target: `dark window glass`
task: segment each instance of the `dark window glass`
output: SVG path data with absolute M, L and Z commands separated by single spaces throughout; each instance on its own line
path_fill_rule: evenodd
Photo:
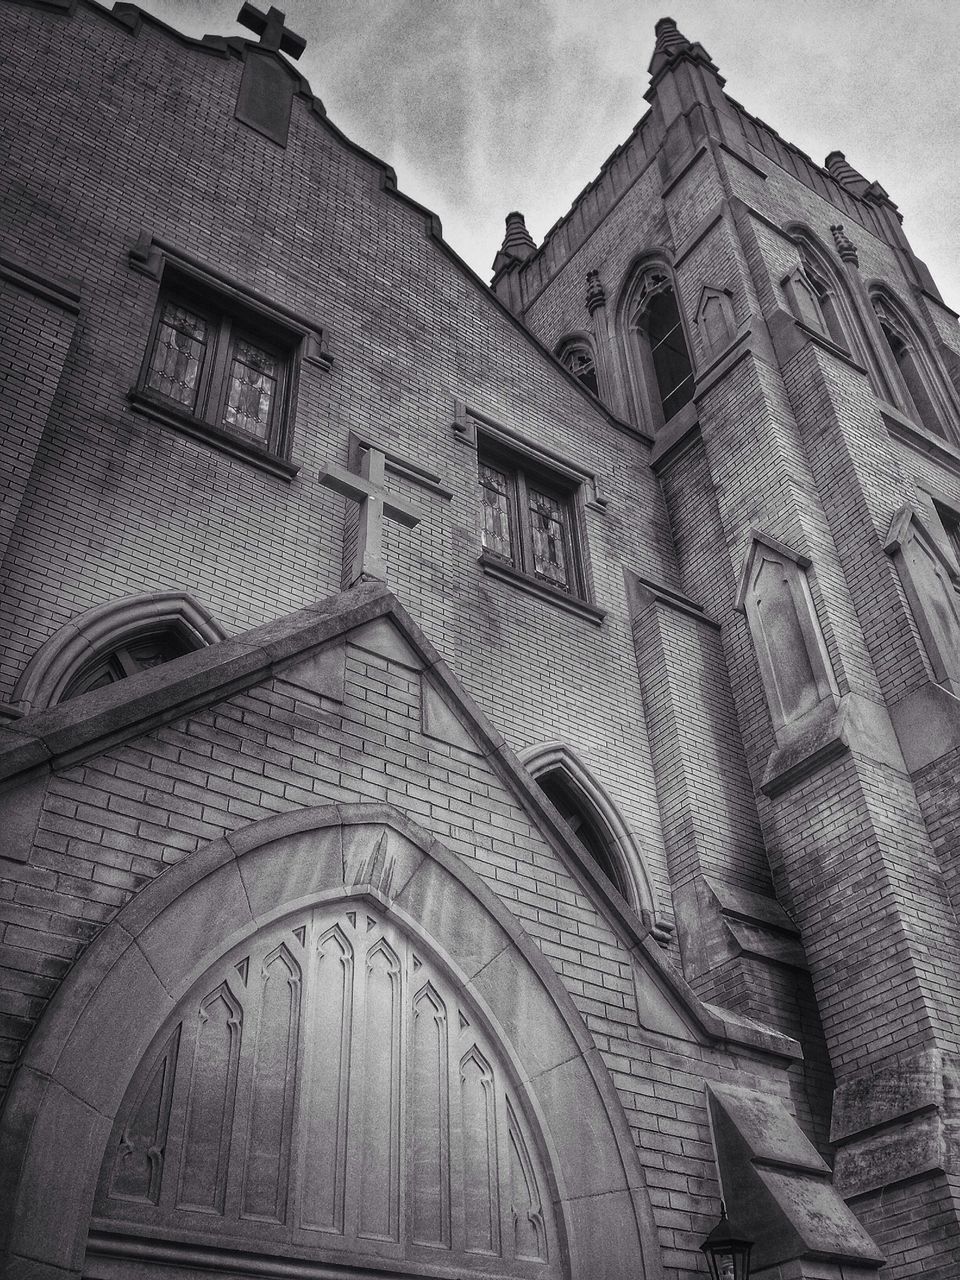
M 577 380 L 595 395 L 599 396 L 599 388 L 595 362 L 589 351 L 583 347 L 570 347 L 564 351 L 560 357 L 561 361 Z
M 914 349 L 894 330 L 881 320 L 881 328 L 888 346 L 901 375 L 906 391 L 908 413 L 919 423 L 930 431 L 942 437 L 946 434 L 922 372 Z
M 194 646 L 177 630 L 170 629 L 134 638 L 95 659 L 74 676 L 60 700 L 67 701 L 86 692 L 126 678 L 140 671 L 157 666 L 191 651 Z
M 654 295 L 647 306 L 644 325 L 649 343 L 653 366 L 665 420 L 670 418 L 692 398 L 694 387 L 693 371 L 686 345 L 681 320 L 673 291 L 668 289 Z
M 513 513 L 515 503 L 513 481 L 508 473 L 482 460 L 479 465 L 479 473 L 483 511 L 482 545 L 490 553 L 511 563 L 515 560 L 514 547 L 515 543 Z
M 601 870 L 623 896 L 627 898 L 627 886 L 616 856 L 612 851 L 610 838 L 597 818 L 591 813 L 590 808 L 576 792 L 560 768 L 538 776 L 537 782 Z
M 196 404 L 202 370 L 207 351 L 208 327 L 206 320 L 194 311 L 168 301 L 163 304 L 146 381 L 147 386 L 161 395 L 191 408 Z

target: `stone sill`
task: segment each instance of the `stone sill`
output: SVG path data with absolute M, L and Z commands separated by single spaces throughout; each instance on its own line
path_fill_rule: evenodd
M 263 447 L 238 435 L 181 411 L 169 403 L 158 400 L 134 388 L 127 395 L 133 410 L 190 438 L 197 440 L 233 457 L 250 464 L 286 482 L 292 481 L 300 470 L 299 464 L 294 463 Z
M 556 606 L 597 626 L 601 626 L 607 613 L 582 598 L 569 595 L 534 578 L 493 557 L 484 554 L 479 557 L 478 562 L 483 573 L 498 580 L 511 584 L 528 594 Z
M 886 428 L 891 437 L 925 455 L 956 474 L 960 474 L 960 450 L 954 442 L 939 436 L 916 424 L 899 410 L 883 401 L 879 401 L 878 406 Z

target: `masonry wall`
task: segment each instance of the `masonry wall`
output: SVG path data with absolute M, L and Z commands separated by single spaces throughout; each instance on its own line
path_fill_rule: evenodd
M 347 463 L 349 432 L 373 439 L 437 475 L 453 496 L 390 477 L 424 512 L 419 529 L 387 536 L 388 578 L 516 748 L 552 737 L 567 741 L 587 760 L 642 837 L 663 913 L 670 915 L 659 826 L 626 613 L 621 563 L 660 577 L 671 557 L 666 513 L 636 436 L 615 428 L 431 236 L 429 217 L 386 191 L 383 167 L 345 145 L 302 97 L 296 97 L 286 150 L 233 120 L 242 64 L 236 53 L 183 41 L 148 19 L 131 25 L 81 1 L 73 15 L 19 5 L 3 5 L 8 46 L 27 51 L 11 61 L 3 89 L 12 142 L 2 206 L 8 252 L 37 271 L 81 277 L 77 335 L 51 405 L 4 563 L 2 691 L 8 698 L 17 676 L 41 642 L 78 613 L 107 599 L 164 588 L 191 591 L 231 633 L 242 630 L 340 588 L 344 501 L 318 484 L 317 472 L 326 461 Z M 144 235 L 162 237 L 209 266 L 316 321 L 328 335 L 332 369 L 302 366 L 291 447 L 300 472 L 290 483 L 187 438 L 133 411 L 126 398 L 138 375 L 156 302 L 157 283 L 130 269 L 127 252 Z M 609 504 L 584 511 L 590 577 L 596 601 L 608 614 L 601 629 L 480 574 L 476 455 L 453 432 L 455 397 L 596 474 Z

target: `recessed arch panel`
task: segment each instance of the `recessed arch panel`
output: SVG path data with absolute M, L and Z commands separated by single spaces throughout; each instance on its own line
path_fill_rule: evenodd
M 331 1266 L 431 1274 L 621 1280 L 661 1280 L 656 1231 L 631 1135 L 617 1093 L 565 988 L 518 922 L 463 863 L 394 809 L 369 805 L 306 810 L 257 822 L 171 868 L 128 904 L 91 945 L 62 985 L 21 1059 L 0 1127 L 6 1159 L 0 1203 L 0 1256 L 94 1277 L 145 1261 L 190 1272 L 236 1273 L 253 1264 L 262 1277 L 286 1275 L 291 1257 L 321 1277 Z M 376 1109 L 386 1158 L 363 1171 L 364 1107 Z M 384 851 L 387 880 L 376 874 L 376 849 Z

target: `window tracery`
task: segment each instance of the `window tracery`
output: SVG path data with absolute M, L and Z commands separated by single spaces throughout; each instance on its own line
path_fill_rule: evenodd
M 587 343 L 581 340 L 569 340 L 558 346 L 557 357 L 573 376 L 595 396 L 600 395 L 597 365 L 593 354 Z
M 682 318 L 671 274 L 662 264 L 651 264 L 642 270 L 628 291 L 625 313 L 628 362 L 635 377 L 635 386 L 639 401 L 646 406 L 648 416 L 658 425 L 668 421 L 692 400 L 695 386 L 694 371 Z
M 925 429 L 945 439 L 951 439 L 945 398 L 940 387 L 935 365 L 920 334 L 903 309 L 885 292 L 873 291 L 871 300 L 892 364 L 894 397 L 903 411 Z

